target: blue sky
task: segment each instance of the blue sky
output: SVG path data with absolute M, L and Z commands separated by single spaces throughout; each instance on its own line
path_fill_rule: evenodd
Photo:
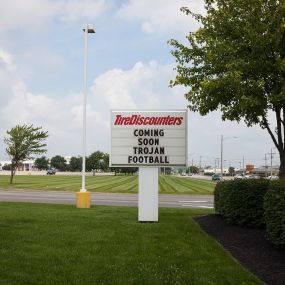
M 169 88 L 167 83 L 176 76 L 172 68 L 176 65 L 166 40 L 174 38 L 186 43 L 185 37 L 189 31 L 194 31 L 198 26 L 196 22 L 179 11 L 179 7 L 186 6 L 191 7 L 194 11 L 203 13 L 203 2 L 199 0 L 188 1 L 178 0 L 127 0 L 123 1 L 103 0 L 24 0 L 0 1 L 0 135 L 1 139 L 0 150 L 0 160 L 7 159 L 3 139 L 6 130 L 18 124 L 29 123 L 40 126 L 49 131 L 48 157 L 58 154 L 65 155 L 81 155 L 82 98 L 83 80 L 83 27 L 85 23 L 92 23 L 96 29 L 96 35 L 89 35 L 88 70 L 87 143 L 88 153 L 98 149 L 109 153 L 110 144 L 109 127 L 110 109 L 149 108 L 153 109 L 186 108 L 187 103 L 184 97 L 185 90 L 181 87 Z M 222 122 L 218 111 L 202 118 L 199 114 L 189 113 L 189 148 L 190 158 L 196 163 L 202 158 L 202 164 L 214 164 L 214 159 L 220 156 L 220 135 L 227 137 L 224 144 L 226 165 L 238 165 L 244 155 L 246 161 L 258 165 L 264 164 L 264 156 L 273 146 L 267 132 L 256 127 L 246 128 L 243 123 Z M 276 154 L 274 163 L 278 162 Z M 230 138 L 237 135 L 237 139 Z

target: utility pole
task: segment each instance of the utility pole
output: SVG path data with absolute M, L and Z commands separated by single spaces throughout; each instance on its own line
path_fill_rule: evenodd
M 201 172 L 201 164 L 202 156 L 200 156 L 199 165 L 199 175 Z
M 265 177 L 267 177 L 267 154 L 265 154 Z
M 271 179 L 272 177 L 272 162 L 273 158 L 272 147 L 271 149 L 270 155 L 271 165 Z
M 223 135 L 221 135 L 221 180 L 223 180 Z
M 245 164 L 244 155 L 243 158 L 243 177 L 245 174 Z
M 273 157 L 275 153 L 272 152 L 272 147 L 271 150 L 269 154 L 270 154 L 270 162 L 271 160 L 270 167 L 270 174 L 272 178 L 273 167 L 272 165 L 273 159 Z

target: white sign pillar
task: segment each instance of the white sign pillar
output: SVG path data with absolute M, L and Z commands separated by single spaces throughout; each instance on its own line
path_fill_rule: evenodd
M 138 222 L 158 222 L 158 173 L 159 167 L 139 167 L 139 182 L 138 189 L 139 187 L 138 200 Z

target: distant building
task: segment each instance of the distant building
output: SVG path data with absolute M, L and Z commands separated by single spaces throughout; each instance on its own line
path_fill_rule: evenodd
M 19 164 L 17 170 L 18 171 L 31 171 L 36 169 L 35 165 L 34 164 L 34 160 L 25 160 L 27 161 L 23 161 L 23 163 Z M 3 166 L 8 165 L 12 164 L 11 163 L 11 161 L 0 161 L 0 170 L 3 170 Z
M 67 165 L 71 164 L 70 163 L 70 161 L 72 157 L 70 156 L 65 156 L 64 158 L 66 162 Z
M 262 167 L 255 168 L 252 170 L 252 174 L 258 175 L 262 177 L 270 176 L 272 171 L 272 175 L 277 176 L 279 175 L 279 166 L 273 166 L 272 169 L 270 167 L 266 167 L 262 166 Z
M 17 170 L 20 171 L 31 171 L 37 168 L 35 166 L 35 161 L 33 160 L 25 160 L 27 161 L 23 161 L 23 163 L 19 164 Z
M 208 169 L 204 169 L 203 171 L 205 175 L 206 175 L 216 174 L 214 173 L 219 174 L 221 173 L 221 168 L 206 168 Z M 223 168 L 223 174 L 227 175 L 228 173 L 229 175 L 229 169 L 227 168 Z

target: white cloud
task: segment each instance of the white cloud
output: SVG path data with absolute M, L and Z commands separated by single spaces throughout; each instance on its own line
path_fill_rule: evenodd
M 146 0 L 142 1 L 138 0 L 129 0 L 128 2 L 124 3 L 120 9 L 117 13 L 117 16 L 122 19 L 140 21 L 141 23 L 141 28 L 143 32 L 148 33 L 167 34 L 167 35 L 175 33 L 185 34 L 191 30 L 196 29 L 198 26 L 197 22 L 190 16 L 187 16 L 179 10 L 181 9 L 179 8 L 187 6 L 193 11 L 197 13 L 204 13 L 204 8 L 203 0 L 191 0 L 193 1 L 179 0 L 175 1 L 171 0 L 158 0 L 154 1 L 150 0 Z
M 60 0 L 56 1 L 52 0 L 26 0 L 24 1 L 12 0 L 0 2 L 0 26 L 1 28 L 0 33 L 12 30 L 18 30 L 25 29 L 25 31 L 34 31 L 45 26 L 50 21 L 58 17 L 61 20 L 65 22 L 74 21 L 78 21 L 82 22 L 94 19 L 100 17 L 110 6 L 111 1 L 103 0 L 84 0 L 80 1 L 74 0 Z
M 68 1 L 61 1 L 61 13 L 60 18 L 64 21 L 76 21 L 84 19 L 85 20 L 89 20 L 100 17 L 108 8 L 110 3 L 105 0 L 96 0 L 98 1 L 90 0 L 84 0 L 80 1 L 76 0 L 70 0 Z
M 78 93 L 67 94 L 63 97 L 57 98 L 51 98 L 44 94 L 34 94 L 30 92 L 18 73 L 17 67 L 12 60 L 5 60 L 14 58 L 7 52 L 2 51 L 0 54 L 0 61 L 5 61 L 5 65 L 0 65 L 0 84 L 1 82 L 1 74 L 5 74 L 7 78 L 11 78 L 9 82 L 5 82 L 6 86 L 0 85 L 0 96 L 1 100 L 0 111 L 0 134 L 2 138 L 5 134 L 6 130 L 18 124 L 33 124 L 36 126 L 42 126 L 44 130 L 49 130 L 49 136 L 48 143 L 50 154 L 53 155 L 57 153 L 62 154 L 79 154 L 81 150 L 82 111 L 82 94 Z M 92 106 L 87 105 L 87 120 L 98 129 L 102 135 L 106 130 L 101 114 L 95 110 Z M 2 143 L 0 146 L 0 157 L 5 156 L 4 147 Z M 6 89 L 10 90 L 8 96 L 5 96 L 4 91 Z M 13 70 L 8 71 L 10 66 L 13 66 Z M 89 137 L 94 139 L 94 134 Z
M 44 130 L 49 130 L 49 153 L 53 155 L 57 153 L 62 154 L 79 154 L 81 150 L 82 110 L 82 98 L 81 94 L 69 94 L 64 98 L 53 99 L 43 94 L 33 94 L 27 91 L 25 86 L 19 83 L 19 86 L 15 86 L 13 95 L 8 103 L 0 109 L 1 133 L 17 124 L 33 124 L 36 126 L 42 126 Z M 87 119 L 91 126 L 95 126 L 101 135 L 105 132 L 104 122 L 100 113 L 96 112 L 92 106 L 88 105 L 87 108 Z M 90 139 L 94 138 L 94 134 L 90 133 L 89 135 Z
M 8 70 L 6 71 L 10 71 L 14 69 L 15 68 L 13 63 L 13 59 L 11 55 L 4 50 L 2 49 L 0 49 L 0 63 L 4 64 L 6 69 Z
M 1 1 L 0 8 L 0 24 L 2 32 L 8 30 L 24 28 L 28 30 L 37 28 L 43 24 L 57 13 L 59 8 L 55 1 L 43 0 L 27 0 L 23 1 L 13 0 L 8 1 Z
M 26 74 L 45 74 L 49 75 L 62 70 L 69 64 L 66 59 L 55 52 L 45 47 L 33 47 L 17 55 L 17 61 L 22 72 Z
M 92 96 L 91 100 L 94 102 L 94 106 L 100 106 L 100 108 L 113 109 L 136 109 L 159 108 L 162 106 L 171 105 L 174 101 L 175 95 L 168 87 L 168 82 L 173 76 L 172 65 L 158 65 L 154 60 L 146 64 L 138 62 L 129 70 L 113 69 L 97 77 L 94 81 L 92 89 Z
M 8 101 L 10 97 L 13 93 L 13 84 L 18 81 L 20 80 L 16 71 L 16 65 L 15 67 L 13 56 L 6 51 L 0 48 L 0 88 L 1 94 L 0 92 L 1 104 L 2 106 Z

